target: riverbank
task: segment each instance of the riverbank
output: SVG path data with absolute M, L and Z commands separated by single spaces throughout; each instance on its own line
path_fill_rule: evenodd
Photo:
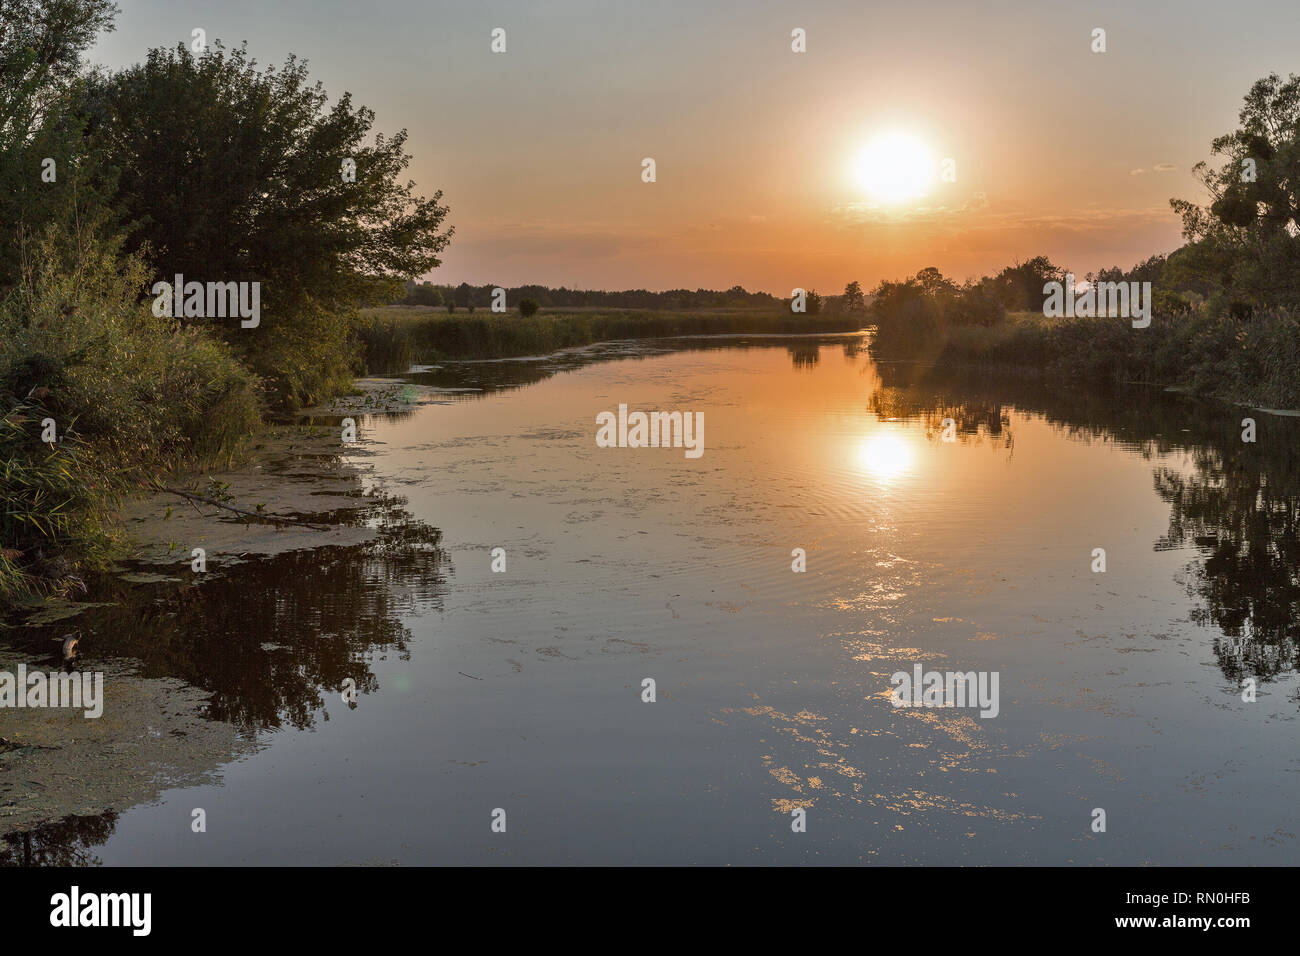
M 402 372 L 414 364 L 426 364 L 444 360 L 505 358 L 549 354 L 560 350 L 616 340 L 718 334 L 849 332 L 862 328 L 861 314 L 800 314 L 753 309 L 726 309 L 679 311 L 633 310 L 556 310 L 524 317 L 517 313 L 492 313 L 485 310 L 451 313 L 431 307 L 388 307 L 364 311 L 354 327 L 365 369 L 372 374 Z
M 182 678 L 169 660 L 178 650 L 129 624 L 107 626 L 127 604 L 142 605 L 151 616 L 198 600 L 201 582 L 228 581 L 247 563 L 322 548 L 337 555 L 378 546 L 401 503 L 365 484 L 365 440 L 344 450 L 339 422 L 344 414 L 399 412 L 435 398 L 439 390 L 386 379 L 362 379 L 352 394 L 312 412 L 302 423 L 266 426 L 238 462 L 225 469 L 172 479 L 175 486 L 208 495 L 245 510 L 296 519 L 280 525 L 161 492 L 124 499 L 119 516 L 121 535 L 133 543 L 129 557 L 105 572 L 88 576 L 89 594 L 78 601 L 56 596 L 22 608 L 0 647 L 0 673 L 60 671 L 63 636 L 80 636 L 74 672 L 102 673 L 108 705 L 92 720 L 75 708 L 38 707 L 6 708 L 0 744 L 0 837 L 23 833 L 24 853 L 41 853 L 43 828 L 57 827 L 63 844 L 67 828 L 110 826 L 112 814 L 125 807 L 154 801 L 164 789 L 217 780 L 220 766 L 256 750 L 245 721 L 220 703 L 224 687 L 210 675 L 211 663 L 197 660 Z M 287 638 L 257 648 L 259 654 L 273 655 Z M 195 549 L 202 549 L 202 570 L 196 570 Z
M 1148 328 L 1133 328 L 1130 318 L 1047 319 L 1037 313 L 1009 313 L 1005 322 L 991 327 L 949 326 L 920 339 L 891 334 L 873 338 L 872 353 L 880 361 L 914 361 L 936 366 L 976 369 L 1039 378 L 1078 388 L 1119 383 L 1140 383 L 1184 390 L 1199 397 L 1269 409 L 1300 409 L 1300 323 L 1284 312 L 1269 313 L 1246 320 L 1200 316 L 1153 316 Z
M 1288 771 L 1285 712 L 1294 691 L 1294 652 L 1284 613 L 1295 561 L 1287 503 L 1295 496 L 1294 420 L 1261 423 L 1260 444 L 1242 446 L 1231 413 L 1149 389 L 1066 389 L 975 374 L 943 391 L 906 386 L 907 365 L 873 369 L 855 335 L 818 341 L 630 343 L 535 361 L 470 362 L 362 387 L 345 405 L 331 405 L 219 479 L 242 508 L 291 513 L 320 502 L 310 520 L 378 536 L 354 546 L 315 531 L 212 518 L 217 532 L 301 543 L 254 561 L 242 540 L 211 539 L 209 572 L 194 574 L 182 543 L 207 527 L 186 502 L 140 501 L 146 523 L 178 538 L 118 591 L 91 592 L 106 603 L 18 648 L 17 661 L 52 666 L 65 629 L 83 627 L 87 671 L 104 671 L 107 721 L 117 693 L 140 696 L 117 727 L 50 726 L 8 756 L 0 859 L 34 858 L 189 864 L 492 861 L 501 848 L 463 836 L 492 793 L 530 793 L 512 860 L 733 862 L 871 856 L 903 862 L 1190 862 L 1243 853 L 1229 828 L 1201 846 L 1161 859 L 1162 836 L 1245 803 L 1264 833 L 1281 824 L 1286 806 L 1270 798 Z M 1043 828 L 1061 797 L 1106 785 L 1142 813 L 1144 753 L 1172 738 L 1188 742 L 1174 757 L 1192 780 L 1230 754 L 1253 767 L 1213 790 L 1181 786 L 1136 828 L 1148 843 L 1120 848 Z M 679 456 L 610 452 L 594 447 L 589 415 L 616 392 L 707 407 L 717 436 L 701 469 Z M 1006 723 L 993 729 L 956 711 L 920 716 L 888 705 L 888 675 L 920 660 L 1003 674 Z M 774 843 L 794 807 L 858 836 L 852 848 Z M 611 778 L 621 782 L 618 813 L 589 841 L 569 819 L 597 819 L 602 802 L 564 809 Z M 709 812 L 698 833 L 679 835 L 666 795 Z M 441 537 L 406 550 L 384 525 L 439 526 Z M 631 845 L 616 835 L 624 820 L 654 820 L 664 839 Z M 1241 622 L 1239 594 L 1257 594 L 1245 643 L 1220 636 Z M 1234 709 L 1243 673 L 1261 679 L 1261 704 Z M 1103 544 L 1118 575 L 1089 578 L 1087 553 Z M 1274 863 L 1294 848 L 1257 840 L 1250 862 Z M 434 791 L 443 826 L 409 829 Z M 809 575 L 790 574 L 788 541 L 808 547 Z M 339 443 L 342 409 L 360 426 L 357 446 Z M 214 840 L 189 831 L 193 809 L 205 808 Z M 641 701 L 640 675 L 657 678 L 658 710 Z M 602 732 L 573 739 L 575 723 L 596 715 Z M 958 422 L 956 443 L 939 440 L 942 418 Z M 552 785 L 554 766 L 575 767 L 579 778 Z M 491 570 L 491 548 L 509 555 L 506 572 Z M 534 373 L 524 397 L 515 370 Z M 357 707 L 339 697 L 351 679 Z
M 293 388 L 294 401 L 283 405 L 284 385 L 258 378 L 228 346 L 203 330 L 172 328 L 138 305 L 129 305 L 131 284 L 118 277 L 120 340 L 127 356 L 96 351 L 105 342 L 119 342 L 76 311 L 56 344 L 14 338 L 0 353 L 0 363 L 21 371 L 49 352 L 70 368 L 53 386 L 35 386 L 40 376 L 15 372 L 7 386 L 18 399 L 0 425 L 0 457 L 5 465 L 0 557 L 0 611 L 76 595 L 87 575 L 110 566 L 124 548 L 112 532 L 110 518 L 123 498 L 174 474 L 206 467 L 229 468 L 263 440 L 264 416 L 294 411 L 298 397 L 313 395 L 312 387 Z M 671 312 L 575 310 L 529 316 L 393 307 L 366 312 L 340 341 L 337 361 L 354 373 L 405 373 L 412 365 L 442 360 L 535 356 L 615 340 L 693 335 L 857 331 L 861 316 L 791 314 L 752 309 L 725 309 Z M 348 401 L 349 380 L 345 370 L 318 381 L 315 401 Z M 47 443 L 39 424 L 50 418 L 56 422 L 57 438 Z M 358 410 L 371 412 L 374 396 L 364 390 Z M 101 344 L 82 350 L 83 340 Z M 88 304 L 84 315 L 100 314 Z

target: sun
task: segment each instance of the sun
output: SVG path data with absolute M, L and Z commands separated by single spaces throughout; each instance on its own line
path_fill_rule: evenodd
M 911 443 L 893 431 L 879 431 L 863 441 L 858 451 L 859 466 L 876 478 L 886 480 L 900 477 L 910 471 L 914 461 L 914 450 Z
M 856 182 L 873 201 L 885 205 L 893 205 L 921 198 L 927 194 L 935 180 L 936 164 L 930 151 L 920 140 L 904 132 L 889 132 L 876 137 L 854 158 L 853 171 Z

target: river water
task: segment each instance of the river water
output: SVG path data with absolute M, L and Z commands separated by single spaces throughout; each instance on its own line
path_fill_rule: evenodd
M 210 716 L 235 724 L 248 747 L 201 785 L 166 790 L 160 802 L 69 821 L 43 838 L 81 843 L 85 859 L 111 864 L 626 864 L 1287 864 L 1296 860 L 1298 518 L 1300 425 L 1292 419 L 1135 388 L 1102 393 L 875 366 L 857 336 L 619 343 L 543 360 L 461 363 L 411 374 L 413 383 L 461 390 L 422 394 L 406 412 L 365 417 L 349 459 L 364 466 L 366 486 L 389 497 L 377 544 L 293 552 L 216 573 L 182 599 L 168 586 L 140 586 L 111 629 L 152 674 L 178 677 L 211 692 Z M 705 450 L 596 447 L 596 415 L 619 408 L 703 412 Z M 968 706 L 894 707 L 890 675 L 914 670 L 997 675 L 996 716 Z M 1257 441 L 1241 441 L 1241 418 L 1257 419 Z M 193 808 L 205 809 L 207 833 L 191 833 Z M 339 697 L 348 678 L 359 688 L 354 708 Z M 493 572 L 493 548 L 504 549 L 505 571 Z

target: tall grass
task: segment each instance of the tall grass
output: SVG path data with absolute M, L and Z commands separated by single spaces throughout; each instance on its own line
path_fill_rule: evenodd
M 230 454 L 260 424 L 259 381 L 219 340 L 198 329 L 182 329 L 138 301 L 148 275 L 139 260 L 118 260 L 109 246 L 81 236 L 67 237 L 52 232 L 29 254 L 20 283 L 0 304 L 0 557 L 0 603 L 28 594 L 60 588 L 77 570 L 107 565 L 117 548 L 110 512 L 118 495 L 187 462 Z M 55 440 L 46 442 L 52 424 Z
M 939 336 L 907 335 L 892 329 L 871 345 L 877 357 L 888 360 L 921 360 L 948 366 L 966 366 L 1044 377 L 1064 384 L 1143 383 L 1186 388 L 1205 397 L 1271 407 L 1300 409 L 1300 324 L 1293 315 L 1280 310 L 1241 320 L 1226 316 L 1153 316 L 1149 328 L 1134 329 L 1129 318 L 1048 319 L 1034 313 L 1012 313 L 1005 324 L 993 328 L 965 327 L 945 329 Z
M 842 315 L 812 315 L 753 310 L 654 311 L 650 310 L 541 312 L 526 318 L 516 312 L 500 314 L 478 312 L 449 314 L 429 308 L 388 308 L 365 311 L 353 327 L 363 358 L 363 370 L 371 373 L 404 371 L 413 363 L 427 363 L 447 359 L 485 359 L 540 354 L 604 341 L 706 334 L 857 331 L 862 325 L 861 317 Z

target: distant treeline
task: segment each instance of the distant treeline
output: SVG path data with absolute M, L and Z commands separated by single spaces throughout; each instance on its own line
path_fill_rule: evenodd
M 1194 169 L 1211 199 L 1205 206 L 1176 198 L 1170 203 L 1182 219 L 1185 244 L 1167 256 L 1153 256 L 1125 271 L 1115 266 L 1084 277 L 1080 283 L 1141 283 L 1142 313 L 1124 307 L 1095 314 L 1085 295 L 1086 312 L 1048 310 L 1048 283 L 1064 283 L 1065 271 L 1042 256 L 959 286 L 929 267 L 902 281 L 880 283 L 870 309 L 877 330 L 870 348 L 880 358 L 1005 369 L 1071 383 L 1142 382 L 1186 387 L 1203 395 L 1273 407 L 1300 408 L 1300 176 L 1300 77 L 1271 75 L 1256 82 L 1246 96 L 1238 130 L 1213 140 L 1210 151 L 1224 160 L 1218 168 L 1200 162 Z M 851 298 L 858 284 L 851 283 L 845 295 Z M 1023 313 L 1007 322 L 1008 312 Z
M 515 311 L 520 303 L 526 300 L 534 302 L 540 307 L 553 309 L 592 308 L 627 310 L 688 310 L 730 308 L 758 308 L 779 306 L 783 301 L 765 292 L 750 292 L 738 285 L 724 291 L 680 289 L 656 292 L 641 289 L 614 291 L 571 289 L 566 287 L 552 288 L 540 285 L 505 287 L 464 283 L 453 285 L 407 281 L 403 296 L 394 303 L 413 306 L 447 307 L 471 311 L 490 308 L 497 288 L 504 288 L 508 311 Z
M 490 309 L 499 287 L 505 291 L 506 312 L 515 312 L 521 302 L 530 301 L 542 308 L 682 311 L 773 308 L 789 311 L 792 299 L 760 291 L 752 293 L 739 284 L 726 290 L 678 289 L 656 292 L 640 289 L 616 291 L 572 289 L 533 285 L 509 287 L 463 283 L 456 285 L 407 280 L 401 296 L 386 304 L 447 308 L 451 311 Z M 814 288 L 806 291 L 805 314 L 864 312 L 869 299 L 910 283 L 932 295 L 943 291 L 965 299 L 975 311 L 988 316 L 997 304 L 1005 311 L 1024 311 L 1041 307 L 1043 284 L 1048 281 L 1063 281 L 1067 270 L 1052 263 L 1047 257 L 1041 256 L 1007 267 L 995 275 L 958 285 L 931 267 L 902 282 L 884 281 L 868 296 L 857 281 L 849 282 L 842 295 L 819 295 Z M 1126 271 L 1116 266 L 1080 277 L 1080 281 L 1152 281 L 1158 289 L 1164 288 L 1165 256 L 1155 255 Z M 1194 285 L 1203 297 L 1205 284 L 1188 280 L 1184 285 Z

